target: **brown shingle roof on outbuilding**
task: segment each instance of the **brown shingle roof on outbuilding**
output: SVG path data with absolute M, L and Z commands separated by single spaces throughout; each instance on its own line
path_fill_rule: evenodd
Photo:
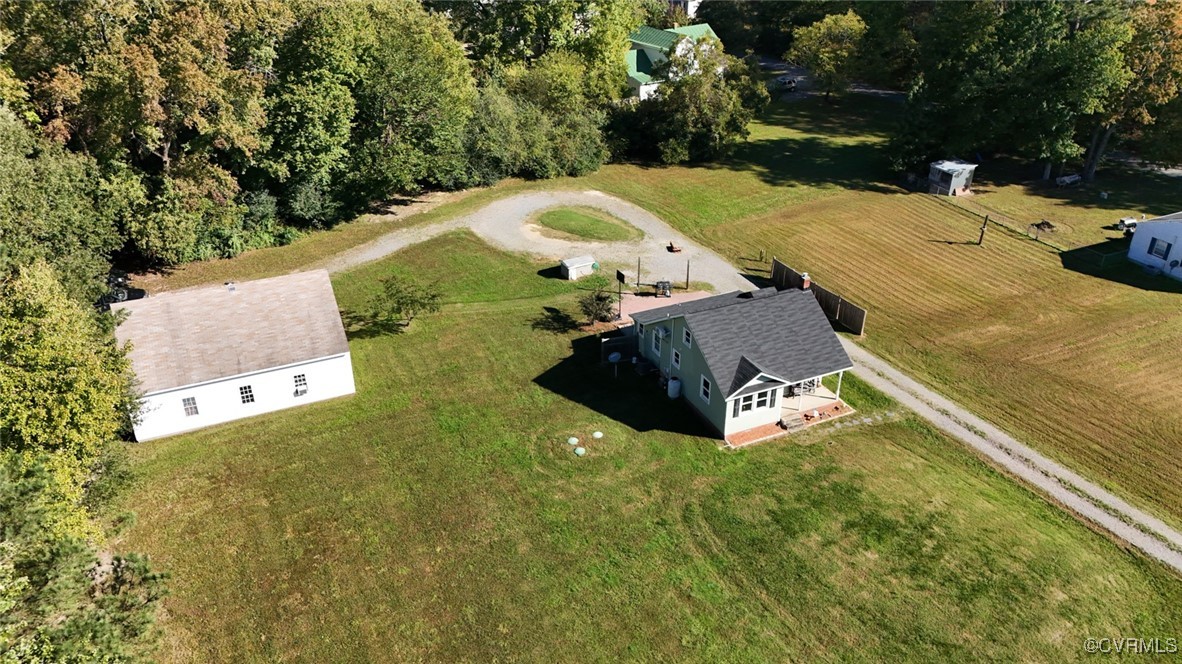
M 111 305 L 113 310 L 127 311 L 127 319 L 115 329 L 118 341 L 132 343 L 130 359 L 142 390 L 147 394 L 346 353 L 349 347 L 327 271 L 319 270 L 234 284 L 232 289 L 227 286 L 206 287 L 159 294 L 149 298 Z

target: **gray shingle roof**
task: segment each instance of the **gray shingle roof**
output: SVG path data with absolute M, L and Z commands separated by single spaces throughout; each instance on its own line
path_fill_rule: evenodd
M 1178 221 L 1182 221 L 1182 211 L 1173 213 L 1145 220 L 1143 223 L 1161 222 Z
M 726 393 L 729 397 L 762 372 L 792 383 L 851 368 L 852 363 L 812 293 L 807 291 L 789 290 L 773 293 L 765 289 L 752 294 L 735 292 L 633 314 L 635 322 L 646 324 L 683 316 L 716 382 L 727 387 Z
M 148 298 L 111 305 L 113 310 L 126 310 L 128 318 L 115 329 L 118 341 L 133 343 L 129 359 L 145 394 L 349 352 L 347 341 L 327 271 L 320 270 L 234 284 L 233 292 L 224 285 L 165 293 Z

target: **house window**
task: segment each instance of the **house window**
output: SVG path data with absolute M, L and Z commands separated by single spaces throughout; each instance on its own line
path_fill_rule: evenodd
M 307 382 L 305 374 L 299 374 L 294 376 L 295 396 L 301 396 L 307 393 Z
M 758 393 L 756 400 L 756 407 L 761 409 L 769 407 L 771 402 L 771 390 Z
M 733 402 L 733 406 L 732 417 L 738 417 L 742 413 L 752 411 L 755 397 L 753 394 L 739 398 Z
M 683 343 L 688 349 L 692 344 L 692 333 L 687 327 L 683 329 Z
M 705 403 L 710 403 L 711 389 L 711 382 L 704 376 L 701 377 L 700 392 L 700 396 Z
M 243 404 L 252 403 L 255 401 L 251 385 L 247 385 L 245 386 L 240 386 L 239 389 L 241 401 Z
M 644 324 L 638 322 L 637 327 L 637 334 L 642 337 L 643 337 L 644 333 Z
M 672 365 L 676 368 L 680 368 L 681 362 L 681 356 L 679 351 L 673 349 L 672 354 Z
M 652 341 L 652 350 L 656 355 L 660 356 L 662 351 L 661 348 L 661 338 L 659 334 L 659 330 L 655 330 L 653 334 Z
M 199 414 L 195 397 L 185 397 L 182 400 L 185 416 L 194 416 Z
M 1165 259 L 1169 254 L 1172 244 L 1161 240 L 1157 238 L 1153 238 L 1150 243 L 1148 251 L 1152 255 L 1159 258 Z

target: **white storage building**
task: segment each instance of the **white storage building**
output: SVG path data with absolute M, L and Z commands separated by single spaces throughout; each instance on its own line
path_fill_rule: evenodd
M 930 163 L 929 182 L 929 193 L 933 194 L 955 196 L 967 194 L 970 190 L 977 165 L 957 160 L 942 160 Z
M 145 441 L 273 411 L 355 393 L 355 387 L 348 344 L 327 271 L 321 270 L 253 281 L 172 292 L 112 305 L 112 309 L 126 312 L 128 318 L 115 329 L 118 341 L 131 343 L 130 360 L 142 392 L 140 418 L 134 429 L 136 440 Z

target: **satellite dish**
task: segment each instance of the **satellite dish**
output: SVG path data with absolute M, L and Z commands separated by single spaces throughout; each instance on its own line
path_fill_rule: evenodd
M 1175 259 L 1168 264 L 1171 269 L 1175 268 L 1179 266 L 1180 262 L 1179 260 Z
M 622 358 L 621 353 L 617 352 L 611 352 L 608 357 L 608 361 L 614 364 L 619 362 Z

